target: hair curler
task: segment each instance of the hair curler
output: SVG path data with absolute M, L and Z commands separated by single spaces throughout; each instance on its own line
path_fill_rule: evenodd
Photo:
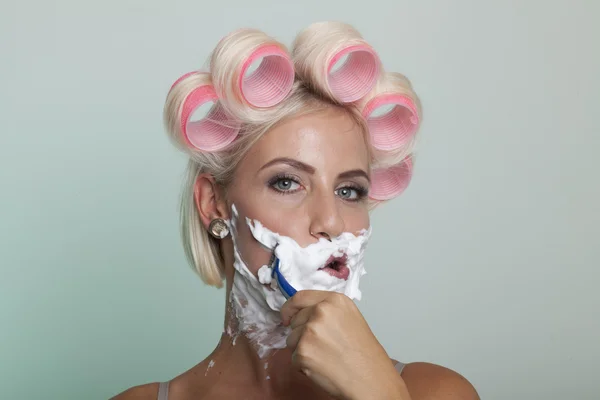
M 240 125 L 233 120 L 223 108 L 212 84 L 209 73 L 196 72 L 186 73 L 172 85 L 168 98 L 175 102 L 179 101 L 178 110 L 179 121 L 178 126 L 180 132 L 179 134 L 187 146 L 200 151 L 209 152 L 223 149 L 233 142 L 239 133 Z M 191 120 L 194 112 L 207 103 L 214 103 L 205 116 L 198 120 Z
M 374 200 L 381 201 L 389 200 L 401 194 L 409 185 L 412 175 L 412 169 L 413 165 L 410 157 L 407 157 L 400 163 L 391 167 L 375 169 L 371 172 L 371 180 L 372 182 L 369 197 Z
M 403 75 L 396 73 L 384 73 L 375 88 L 366 96 L 359 101 L 358 105 L 367 123 L 373 147 L 379 150 L 392 151 L 410 144 L 419 128 L 421 111 L 420 103 L 409 82 Z
M 222 101 L 225 108 L 235 117 L 247 120 L 253 108 L 264 108 L 271 107 L 281 102 L 290 92 L 294 82 L 294 69 L 290 56 L 284 45 L 278 42 L 261 31 L 254 29 L 239 29 L 224 37 L 215 48 L 210 61 L 210 69 L 216 93 Z M 261 61 L 255 70 L 250 70 L 252 66 Z
M 342 103 L 350 103 L 358 100 L 367 94 L 375 85 L 380 74 L 381 66 L 380 60 L 376 52 L 362 37 L 359 32 L 349 25 L 338 22 L 314 23 L 299 34 L 294 42 L 292 55 L 297 73 L 300 78 L 333 99 Z

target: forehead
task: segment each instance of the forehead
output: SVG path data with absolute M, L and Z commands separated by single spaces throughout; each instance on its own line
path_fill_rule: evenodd
M 290 118 L 279 124 L 269 131 L 250 149 L 243 162 L 249 168 L 258 168 L 275 157 L 290 157 L 311 165 L 318 170 L 330 170 L 334 172 L 359 168 L 368 170 L 369 160 L 369 153 L 362 128 L 350 115 L 342 110 L 332 108 L 328 108 L 322 111 Z

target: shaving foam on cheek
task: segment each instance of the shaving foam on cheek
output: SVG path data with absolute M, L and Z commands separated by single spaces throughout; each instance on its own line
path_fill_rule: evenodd
M 258 221 L 246 218 L 246 223 L 255 239 L 267 249 L 273 251 L 280 261 L 280 271 L 288 282 L 297 290 L 322 290 L 343 293 L 352 299 L 360 300 L 361 293 L 358 287 L 360 278 L 365 272 L 363 262 L 364 253 L 371 231 L 365 229 L 357 236 L 351 233 L 345 233 L 329 241 L 323 239 L 304 248 L 292 239 L 270 231 Z M 258 278 L 251 272 L 241 256 L 238 245 L 238 233 L 239 215 L 236 208 L 232 205 L 232 220 L 228 222 L 234 245 L 234 265 L 235 271 L 230 300 L 233 306 L 238 323 L 238 328 L 253 344 L 261 358 L 272 350 L 286 347 L 286 339 L 291 329 L 283 326 L 279 312 L 286 299 L 277 287 L 277 282 L 271 278 L 272 269 L 268 266 L 262 266 L 258 271 Z M 339 279 L 321 270 L 332 256 L 343 257 L 350 272 L 347 280 Z
M 297 290 L 318 290 L 333 291 L 345 294 L 352 299 L 360 300 L 361 294 L 359 287 L 359 279 L 365 272 L 363 263 L 364 253 L 370 234 L 370 230 L 364 230 L 357 236 L 348 232 L 343 233 L 330 241 L 323 239 L 304 248 L 291 238 L 274 233 L 263 226 L 259 221 L 247 219 L 247 223 L 255 239 L 268 249 L 273 250 L 280 261 L 280 271 L 288 282 Z M 348 279 L 344 280 L 333 276 L 321 270 L 331 257 L 344 257 L 346 265 L 350 271 Z M 259 277 L 267 271 L 260 271 L 265 267 L 264 265 L 259 272 Z

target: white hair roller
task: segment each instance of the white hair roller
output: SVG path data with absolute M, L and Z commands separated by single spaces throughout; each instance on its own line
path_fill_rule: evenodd
M 360 100 L 357 104 L 367 122 L 373 147 L 378 150 L 391 151 L 410 145 L 419 127 L 421 116 L 421 107 L 420 102 L 410 83 L 401 73 L 386 72 L 382 75 L 374 89 L 366 96 Z
M 164 112 L 168 132 L 175 143 L 184 150 L 198 150 L 204 152 L 218 151 L 226 147 L 234 141 L 240 131 L 240 125 L 234 121 L 222 107 L 211 81 L 210 74 L 195 71 L 185 74 L 174 83 L 168 94 Z M 197 120 L 192 120 L 193 113 L 206 103 L 214 103 L 205 116 Z
M 369 193 L 370 198 L 377 201 L 386 201 L 398 196 L 408 187 L 412 177 L 412 171 L 413 165 L 411 157 L 407 157 L 403 161 L 396 165 L 383 168 L 376 168 L 371 171 L 371 187 Z
M 374 86 L 380 73 L 381 65 L 378 55 L 373 49 L 352 26 L 339 22 L 322 22 L 313 24 L 298 34 L 293 44 L 292 55 L 297 75 L 312 87 L 328 97 L 342 103 L 350 103 L 358 100 L 367 94 Z M 341 67 L 335 64 L 342 62 Z
M 240 29 L 229 34 L 219 42 L 212 54 L 210 62 L 210 70 L 216 92 L 227 111 L 235 117 L 245 121 L 255 119 L 251 116 L 257 112 L 256 108 L 268 108 L 280 103 L 291 91 L 294 80 L 294 68 L 289 54 L 285 46 L 259 30 L 253 29 Z M 254 71 L 250 70 L 254 63 L 261 60 L 260 64 Z

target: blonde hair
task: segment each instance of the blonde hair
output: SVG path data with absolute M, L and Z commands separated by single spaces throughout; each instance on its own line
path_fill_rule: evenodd
M 400 148 L 389 151 L 374 149 L 369 145 L 368 124 L 362 113 L 364 101 L 345 103 L 335 96 L 327 86 L 327 79 L 315 78 L 321 74 L 310 70 L 310 66 L 299 59 L 295 48 L 306 49 L 331 48 L 327 43 L 328 37 L 321 35 L 312 27 L 299 34 L 292 52 L 297 74 L 289 88 L 282 87 L 286 77 L 275 78 L 275 97 L 286 96 L 277 103 L 267 107 L 257 107 L 235 85 L 243 71 L 239 66 L 251 52 L 249 47 L 256 48 L 266 43 L 272 46 L 275 41 L 259 31 L 249 29 L 236 31 L 220 41 L 210 59 L 210 71 L 188 73 L 177 80 L 168 93 L 164 109 L 164 120 L 166 129 L 172 142 L 189 156 L 181 197 L 180 216 L 181 237 L 188 262 L 206 284 L 222 288 L 224 267 L 219 240 L 212 237 L 202 223 L 194 200 L 194 189 L 198 176 L 203 173 L 208 173 L 214 177 L 216 183 L 226 192 L 233 179 L 237 166 L 252 146 L 268 131 L 278 124 L 290 118 L 322 111 L 332 107 L 348 114 L 365 133 L 365 140 L 371 152 L 374 166 L 394 166 L 411 152 L 414 141 L 408 142 Z M 187 106 L 186 99 L 202 85 L 213 85 L 219 98 L 203 122 L 201 133 L 223 129 L 223 135 L 229 135 L 218 150 L 208 151 L 196 147 L 185 130 L 187 121 L 181 120 Z M 404 94 L 413 99 L 420 115 L 420 103 L 408 80 L 397 73 L 392 80 L 385 80 L 386 73 L 382 72 L 380 81 L 374 87 L 393 90 Z M 344 26 L 355 43 L 359 40 L 354 29 L 344 24 L 332 23 L 330 27 L 339 33 L 332 39 L 339 48 L 342 41 Z M 277 48 L 287 51 L 282 44 L 276 43 Z M 279 51 L 275 57 L 286 58 Z M 374 94 L 364 96 L 368 101 Z M 303 72 L 298 71 L 299 64 Z

